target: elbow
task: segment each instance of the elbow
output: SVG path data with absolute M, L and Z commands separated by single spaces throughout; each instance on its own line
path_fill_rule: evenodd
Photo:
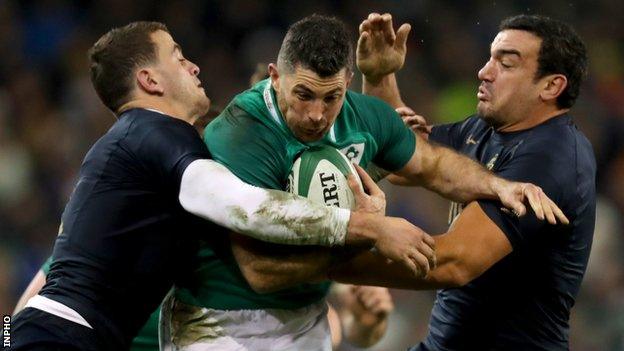
M 468 269 L 460 264 L 455 263 L 450 265 L 449 270 L 448 278 L 446 284 L 449 288 L 457 288 L 462 287 L 466 285 L 471 282 L 474 278 L 470 273 Z

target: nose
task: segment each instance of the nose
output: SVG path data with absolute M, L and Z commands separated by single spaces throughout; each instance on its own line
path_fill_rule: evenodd
M 494 78 L 494 64 L 492 59 L 490 59 L 490 60 L 486 62 L 484 66 L 478 71 L 478 79 L 482 81 L 492 81 Z
M 193 62 L 189 61 L 190 64 L 189 71 L 193 76 L 197 76 L 200 72 L 200 68 L 195 64 Z
M 320 122 L 323 118 L 325 107 L 325 106 L 324 102 L 320 99 L 314 99 L 316 100 L 312 102 L 308 111 L 308 118 L 315 123 L 316 123 Z

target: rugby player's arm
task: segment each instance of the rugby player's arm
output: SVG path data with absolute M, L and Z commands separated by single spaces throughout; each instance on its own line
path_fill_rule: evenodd
M 46 282 L 46 276 L 43 270 L 41 268 L 31 281 L 28 286 L 19 299 L 13 312 L 13 316 L 19 312 L 23 309 L 30 298 L 38 294 L 38 293 L 45 284 Z
M 259 241 L 249 237 L 235 233 L 230 233 L 232 252 L 244 277 L 252 289 L 258 293 L 270 293 L 305 283 L 318 283 L 328 280 L 327 273 L 334 260 L 338 257 L 352 257 L 361 251 L 357 249 L 337 248 L 332 249 L 325 247 L 316 246 L 308 247 L 272 244 Z
M 371 214 L 350 211 L 313 202 L 305 198 L 281 191 L 265 189 L 245 183 L 224 166 L 212 160 L 198 159 L 189 164 L 183 174 L 180 187 L 179 200 L 184 210 L 214 222 L 227 228 L 260 240 L 279 244 L 332 246 L 353 245 L 374 245 L 378 233 L 384 232 L 384 228 L 378 228 L 386 222 L 377 219 Z
M 411 272 L 373 252 L 368 251 L 360 254 L 347 262 L 338 264 L 331 267 L 328 275 L 333 280 L 345 283 L 367 285 L 373 285 L 404 289 L 423 290 L 463 286 L 478 277 L 497 262 L 512 252 L 512 246 L 508 238 L 498 226 L 491 220 L 478 203 L 474 202 L 467 206 L 446 234 L 435 236 L 436 246 L 437 266 L 424 278 L 415 277 Z
M 446 147 L 428 141 L 414 133 L 416 140 L 415 148 L 411 158 L 405 166 L 394 173 L 406 180 L 406 183 L 401 185 L 422 186 L 456 202 L 464 203 L 481 198 L 486 199 L 496 199 L 498 191 L 507 181 L 498 177 L 473 160 Z

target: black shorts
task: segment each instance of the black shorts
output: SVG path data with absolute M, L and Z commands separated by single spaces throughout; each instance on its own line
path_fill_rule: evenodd
M 111 350 L 116 349 L 116 347 L 102 339 L 95 330 L 46 312 L 30 307 L 28 307 L 16 314 L 12 321 L 11 332 L 11 351 L 36 351 L 40 350 L 77 351 L 92 351 Z

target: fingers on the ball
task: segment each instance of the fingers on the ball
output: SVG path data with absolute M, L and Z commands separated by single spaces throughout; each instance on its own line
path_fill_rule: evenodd
M 369 175 L 362 167 L 355 163 L 354 162 L 354 166 L 361 180 L 364 187 L 370 195 L 376 196 L 384 194 L 382 190 L 379 187 Z
M 347 182 L 355 197 L 358 198 L 365 195 L 363 190 L 360 186 L 355 175 L 351 174 L 350 173 L 347 177 Z

